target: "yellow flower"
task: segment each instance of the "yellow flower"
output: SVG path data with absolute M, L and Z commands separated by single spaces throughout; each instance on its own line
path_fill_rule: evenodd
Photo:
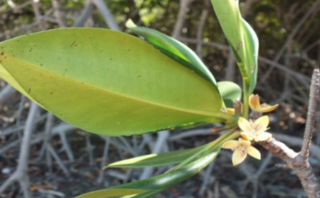
M 261 155 L 259 151 L 255 148 L 252 146 L 250 141 L 239 138 L 239 140 L 238 141 L 234 140 L 230 140 L 225 142 L 222 146 L 222 148 L 226 149 L 230 149 L 234 151 L 232 156 L 232 160 L 233 166 L 235 166 L 243 162 L 247 156 L 247 154 L 248 154 L 255 158 L 260 160 L 261 159 Z
M 270 112 L 275 110 L 279 105 L 280 104 L 278 104 L 271 106 L 265 103 L 260 105 L 260 102 L 259 95 L 257 95 L 251 94 L 249 98 L 249 106 L 250 106 L 252 110 L 262 113 Z
M 268 128 L 267 129 L 269 122 L 269 117 L 267 116 L 262 116 L 253 122 L 252 120 L 248 121 L 248 120 L 242 117 L 239 117 L 238 124 L 238 125 L 242 131 L 240 134 L 242 137 L 243 138 L 247 140 L 253 140 L 257 142 L 262 141 L 267 141 L 271 139 L 272 135 L 271 133 L 265 132 Z

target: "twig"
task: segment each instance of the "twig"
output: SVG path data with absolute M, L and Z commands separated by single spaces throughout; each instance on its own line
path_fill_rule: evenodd
M 59 134 L 62 144 L 62 149 L 61 147 L 60 151 L 65 151 L 68 157 L 70 162 L 74 162 L 74 156 L 68 141 L 67 138 L 67 132 L 72 130 L 76 129 L 75 127 L 65 123 L 61 123 L 52 129 L 52 135 L 55 134 Z
M 68 170 L 65 166 L 64 164 L 57 153 L 56 152 L 53 147 L 50 143 L 51 137 L 51 132 L 54 119 L 54 116 L 50 113 L 48 113 L 47 119 L 45 127 L 44 142 L 44 147 L 46 151 L 46 162 L 48 167 L 50 171 L 51 174 L 52 172 L 52 160 L 51 156 L 52 156 L 59 166 L 66 176 L 69 176 L 70 174 Z
M 49 149 L 50 145 L 51 134 L 52 124 L 53 126 L 54 116 L 50 113 L 48 113 L 47 119 L 45 127 L 45 137 L 43 145 L 46 151 L 46 161 L 51 177 L 52 171 L 52 160 Z
M 153 153 L 158 153 L 162 150 L 163 146 L 166 142 L 167 139 L 169 135 L 169 131 L 165 130 L 167 131 L 158 132 L 158 137 L 157 141 L 154 146 L 152 152 Z M 140 179 L 144 179 L 149 177 L 151 176 L 154 169 L 153 167 L 148 167 L 144 169 L 140 177 Z
M 180 0 L 180 7 L 176 22 L 174 28 L 173 32 L 171 36 L 176 39 L 179 38 L 181 30 L 182 29 L 185 18 L 186 15 L 188 11 L 188 8 L 189 4 L 194 0 Z
M 92 13 L 93 7 L 91 0 L 86 0 L 86 2 L 83 10 L 78 18 L 74 24 L 73 27 L 80 27 L 84 26 L 85 23 L 88 19 L 91 13 Z
M 133 155 L 134 156 L 138 156 L 137 152 L 135 150 L 124 137 L 121 136 L 117 138 L 120 140 L 120 141 L 127 149 L 132 151 Z
M 214 135 L 211 128 L 207 129 L 199 129 L 189 130 L 185 132 L 177 134 L 178 135 L 174 135 L 169 138 L 169 141 L 175 141 L 185 138 L 189 137 L 193 137 L 201 135 L 201 136 Z
M 241 14 L 243 18 L 247 18 L 246 17 L 248 14 L 248 12 L 254 3 L 258 2 L 258 0 L 248 0 L 245 2 L 245 6 L 244 6 L 242 10 L 241 8 Z
M 202 45 L 207 46 L 213 47 L 217 48 L 221 50 L 228 50 L 229 48 L 229 46 L 225 44 L 217 42 L 206 42 L 202 41 Z M 196 44 L 198 43 L 197 39 L 182 37 L 183 36 L 179 37 L 179 40 L 186 43 Z
M 196 48 L 196 52 L 199 58 L 202 59 L 202 44 L 203 36 L 203 32 L 205 25 L 206 20 L 208 16 L 209 11 L 208 8 L 210 5 L 208 0 L 206 0 L 204 6 L 205 6 L 204 10 L 203 10 L 201 15 L 199 24 L 197 29 L 197 33 L 196 35 L 198 42 Z
M 19 182 L 20 185 L 24 196 L 24 198 L 32 198 L 32 194 L 29 189 L 30 185 L 30 183 L 29 178 L 27 173 L 28 171 L 28 163 L 30 151 L 31 139 L 32 133 L 34 129 L 34 121 L 36 116 L 39 109 L 39 107 L 34 103 L 32 103 L 32 104 L 29 111 L 23 138 L 22 141 L 19 157 L 17 169 L 16 170 L 7 180 L 0 188 L 0 193 L 4 192 L 13 182 Z
M 121 31 L 120 27 L 118 25 L 115 21 L 108 7 L 104 1 L 102 0 L 92 0 L 92 3 L 98 8 L 99 12 L 100 12 L 107 23 L 110 29 L 116 30 L 117 31 Z
M 133 150 L 124 145 L 120 142 L 119 143 L 119 138 L 115 138 L 111 137 L 111 139 L 110 144 L 111 144 L 117 148 L 122 150 L 126 152 L 131 154 L 132 156 L 136 156 L 136 152 Z
M 0 105 L 2 109 L 4 103 L 8 102 L 8 100 L 10 100 L 13 95 L 13 94 L 17 92 L 11 85 L 7 85 L 1 90 L 0 95 Z
M 59 26 L 62 27 L 66 27 L 67 25 L 64 14 L 61 10 L 61 6 L 59 1 L 57 0 L 52 0 L 52 6 L 54 10 L 54 15 L 57 20 Z
M 302 26 L 308 18 L 313 12 L 317 10 L 320 3 L 320 1 L 318 0 L 312 4 L 310 8 L 304 15 L 296 25 L 293 29 L 289 36 L 287 38 L 284 44 L 277 54 L 273 60 L 274 62 L 278 62 L 287 48 L 287 47 L 292 41 L 294 37 L 298 32 Z M 272 71 L 274 67 L 275 66 L 271 66 L 264 75 L 261 79 L 263 79 L 260 81 L 264 81 L 268 78 Z
M 89 133 L 85 133 L 86 145 L 86 152 L 88 153 L 89 159 L 89 163 L 92 167 L 94 164 L 94 160 L 93 151 L 93 147 L 90 140 L 90 135 Z
M 64 198 L 65 196 L 65 194 L 64 193 L 52 190 L 39 189 L 38 191 L 41 193 L 46 194 L 47 196 L 48 197 L 52 197 L 50 196 L 47 195 L 53 195 L 55 196 Z
M 59 166 L 66 176 L 69 176 L 70 174 L 68 170 L 62 161 L 53 148 L 52 145 L 48 145 L 47 150 L 48 148 L 48 151 L 52 156 L 58 164 Z
M 291 75 L 295 77 L 301 81 L 306 87 L 308 87 L 311 79 L 307 76 L 291 69 L 286 67 L 286 66 L 281 64 L 262 56 L 259 56 L 258 59 L 259 61 L 270 65 Z M 214 47 L 223 50 L 227 50 L 231 49 L 228 47 L 228 45 L 216 42 L 203 42 L 203 45 L 206 46 Z M 195 39 L 180 37 L 179 40 L 183 42 L 194 44 L 197 44 L 198 41 Z
M 104 171 L 106 170 L 102 169 L 106 166 L 107 158 L 109 153 L 108 150 L 109 152 L 110 141 L 110 137 L 105 137 L 105 143 L 103 153 L 101 164 L 101 172 L 99 177 L 97 181 L 100 184 L 102 184 L 104 176 Z
M 31 2 L 31 3 L 34 13 L 36 20 L 36 24 L 37 22 L 40 30 L 41 30 L 45 29 L 44 25 L 43 21 L 44 22 L 42 19 L 42 16 L 39 9 L 39 2 L 38 2 L 34 0 L 30 0 Z
M 144 146 L 145 148 L 145 145 L 149 143 L 151 140 L 150 134 L 145 134 L 141 137 L 143 137 L 142 142 L 140 144 L 137 149 L 137 153 L 141 154 L 141 151 L 142 153 Z
M 315 69 L 312 78 L 310 92 L 310 97 L 309 108 L 311 107 L 313 108 L 308 110 L 308 119 L 301 152 L 299 153 L 294 152 L 293 150 L 289 148 L 283 143 L 273 138 L 270 142 L 260 142 L 261 145 L 268 150 L 273 154 L 280 158 L 287 163 L 288 167 L 295 171 L 301 182 L 303 187 L 310 198 L 316 198 L 320 197 L 320 184 L 317 178 L 314 174 L 308 160 L 309 153 L 311 141 L 315 126 L 315 120 L 314 118 L 317 106 L 319 94 L 320 84 L 320 78 L 319 69 Z
M 251 179 L 252 184 L 254 187 L 253 198 L 258 198 L 258 193 L 259 181 L 260 177 L 263 173 L 267 166 L 270 162 L 272 158 L 272 155 L 269 151 L 268 154 L 266 158 L 265 158 L 260 166 L 260 167 L 256 173 L 252 177 L 252 181 Z
M 214 185 L 214 198 L 219 198 L 220 196 L 220 189 L 219 191 L 220 187 L 220 183 L 219 180 L 215 180 Z
M 60 137 L 65 137 L 67 136 L 65 136 L 67 132 L 72 130 L 76 128 L 66 123 L 62 123 L 52 129 L 52 136 L 55 135 L 60 135 Z M 63 139 L 61 139 L 63 144 L 63 146 L 62 150 L 65 150 L 68 156 L 70 161 L 73 162 L 74 160 L 74 159 L 73 155 L 68 143 L 66 138 L 64 140 L 67 142 L 63 143 L 64 142 Z M 20 144 L 21 140 L 16 140 L 12 142 L 3 147 L 0 148 L 0 154 L 1 154 L 14 147 Z M 32 137 L 31 141 L 31 145 L 38 143 L 43 141 L 45 137 L 45 134 L 37 134 L 36 136 Z M 64 147 L 66 147 L 70 150 L 66 150 Z
M 209 183 L 213 181 L 210 181 L 210 178 L 212 178 L 212 171 L 215 163 L 213 162 L 214 163 L 210 163 L 210 164 L 206 169 L 205 174 L 202 181 L 201 187 L 198 194 L 199 196 L 204 197 L 204 194 L 207 188 Z
M 310 80 L 312 80 L 308 77 L 298 72 L 294 71 L 291 69 L 283 65 L 273 61 L 267 58 L 260 56 L 259 56 L 258 60 L 260 61 L 268 64 L 285 72 L 295 77 L 301 81 L 306 87 L 309 86 Z
M 307 121 L 303 139 L 304 139 L 303 145 L 301 150 L 301 154 L 305 159 L 307 161 L 309 154 L 312 137 L 316 127 L 316 115 L 318 103 L 319 96 L 320 82 L 320 76 L 319 69 L 315 69 L 313 74 L 312 81 L 310 89 L 310 94 L 308 110 Z
M 25 103 L 27 100 L 27 98 L 23 95 L 21 95 L 18 110 L 16 116 L 17 121 L 16 124 L 17 126 L 21 125 L 21 119 L 22 113 L 24 109 L 25 105 Z

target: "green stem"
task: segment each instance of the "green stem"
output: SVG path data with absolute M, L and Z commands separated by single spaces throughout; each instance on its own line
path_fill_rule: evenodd
M 234 123 L 235 123 L 235 117 L 227 113 L 221 112 L 217 113 L 216 112 L 216 116 L 217 118 L 221 118 L 227 121 L 225 122 L 231 125 Z
M 249 111 L 249 88 L 248 81 L 245 79 L 243 79 L 243 116 L 247 119 L 248 119 Z
M 169 172 L 177 169 L 191 162 L 196 159 L 200 156 L 207 152 L 210 152 L 215 148 L 224 142 L 224 141 L 237 138 L 238 136 L 239 138 L 239 133 L 234 133 L 236 130 L 236 126 L 235 126 L 229 131 L 212 142 L 206 144 L 204 148 L 193 155 L 176 166 L 168 171 Z
M 210 147 L 213 148 L 225 142 L 226 141 L 234 139 L 240 136 L 240 134 L 238 132 L 236 133 L 235 134 L 236 128 L 232 128 L 230 131 L 221 136 L 213 142 L 212 142 Z

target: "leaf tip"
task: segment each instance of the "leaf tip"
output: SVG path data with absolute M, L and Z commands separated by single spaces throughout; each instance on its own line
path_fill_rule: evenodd
M 131 28 L 137 27 L 135 23 L 130 19 L 128 19 L 125 25 L 126 25 L 126 27 L 130 29 Z

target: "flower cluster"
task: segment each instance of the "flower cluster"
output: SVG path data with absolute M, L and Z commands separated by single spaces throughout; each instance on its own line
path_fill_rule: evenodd
M 270 141 L 273 135 L 267 132 L 269 123 L 269 116 L 263 116 L 254 121 L 248 120 L 243 117 L 239 117 L 238 121 L 238 125 L 241 131 L 240 134 L 241 136 L 238 141 L 234 140 L 230 140 L 223 143 L 222 148 L 230 149 L 234 152 L 232 156 L 232 162 L 234 166 L 238 165 L 244 161 L 248 154 L 257 159 L 261 158 L 260 152 L 255 148 L 251 145 L 251 141 L 259 142 L 264 141 Z M 272 106 L 265 104 L 260 105 L 260 100 L 258 95 L 254 95 L 252 94 L 249 98 L 249 105 L 253 111 L 258 111 L 256 112 L 264 113 L 269 112 L 275 110 L 278 106 L 278 104 Z

